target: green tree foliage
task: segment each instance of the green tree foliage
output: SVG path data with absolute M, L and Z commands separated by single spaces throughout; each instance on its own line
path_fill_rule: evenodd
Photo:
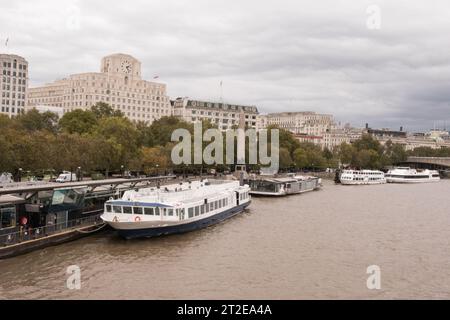
M 366 169 L 381 169 L 387 166 L 398 164 L 406 160 L 407 154 L 402 145 L 393 143 L 389 140 L 385 145 L 381 145 L 376 139 L 369 135 L 364 135 L 352 144 L 342 143 L 336 150 L 337 157 L 342 165 Z
M 175 167 L 170 160 L 171 150 L 175 143 L 170 140 L 174 129 L 184 128 L 193 134 L 194 126 L 175 117 L 164 117 L 155 121 L 150 125 L 144 122 L 134 123 L 105 103 L 98 103 L 89 110 L 76 110 L 66 113 L 59 121 L 53 113 L 40 113 L 34 110 L 12 119 L 0 114 L 0 172 L 6 171 L 13 173 L 22 168 L 26 171 L 39 171 L 52 169 L 56 171 L 71 170 L 81 167 L 84 172 L 104 171 L 107 176 L 112 172 L 121 172 L 121 168 L 153 173 L 157 164 L 160 171 L 173 169 L 179 172 L 197 171 L 220 167 L 203 165 L 190 166 L 180 165 Z M 311 143 L 300 143 L 293 134 L 283 129 L 279 129 L 280 145 L 280 166 L 282 170 L 301 169 L 322 169 L 341 165 L 365 168 L 381 168 L 388 165 L 401 163 L 408 155 L 427 156 L 450 156 L 450 148 L 439 149 L 421 148 L 406 152 L 402 146 L 389 141 L 383 146 L 371 136 L 365 135 L 352 144 L 344 143 L 333 150 L 323 149 Z M 216 126 L 208 122 L 203 122 L 203 132 Z M 250 144 L 246 143 L 246 158 L 248 163 Z M 270 126 L 268 130 L 268 139 L 270 144 L 271 131 L 277 126 Z M 236 162 L 237 144 L 236 140 L 234 158 Z M 225 136 L 223 154 L 226 156 Z M 210 143 L 203 141 L 203 148 Z M 248 168 L 258 169 L 258 165 Z M 228 166 L 220 166 L 223 170 Z
M 16 124 L 21 128 L 28 131 L 33 131 L 46 130 L 55 133 L 57 129 L 58 118 L 57 114 L 50 112 L 39 113 L 37 110 L 33 108 L 33 109 L 24 114 L 20 114 L 16 119 Z
M 153 122 L 151 126 L 149 126 L 147 130 L 144 130 L 144 136 L 140 138 L 143 141 L 148 143 L 143 145 L 148 147 L 157 146 L 164 146 L 171 142 L 171 136 L 174 130 L 183 128 L 189 130 L 189 132 L 193 133 L 193 125 L 181 120 L 176 117 L 171 116 L 169 117 L 163 117 L 160 119 Z
M 327 165 L 327 160 L 323 155 L 331 156 L 323 151 L 322 151 L 320 147 L 308 142 L 303 142 L 299 144 L 299 146 L 294 152 L 294 161 L 297 168 L 302 169 L 324 169 Z
M 91 111 L 97 119 L 100 119 L 106 117 L 124 117 L 124 115 L 120 110 L 116 110 L 112 107 L 106 103 L 102 102 L 98 102 L 98 103 L 91 107 Z
M 88 110 L 77 109 L 67 113 L 65 113 L 59 122 L 59 125 L 62 131 L 71 134 L 77 133 L 78 134 L 86 134 L 91 133 L 98 124 L 98 120 L 94 113 Z

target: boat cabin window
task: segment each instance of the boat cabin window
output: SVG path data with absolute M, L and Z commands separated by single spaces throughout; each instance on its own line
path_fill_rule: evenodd
M 210 204 L 205 204 L 206 213 L 208 213 L 210 210 Z
M 126 214 L 132 214 L 132 207 L 124 206 L 123 207 L 123 213 Z
M 188 217 L 191 218 L 194 216 L 194 208 L 190 207 L 192 208 L 188 208 Z
M 122 207 L 120 206 L 113 206 L 113 212 L 116 213 L 122 213 Z
M 162 210 L 163 216 L 167 216 L 167 209 L 165 208 L 160 209 Z
M 112 212 L 112 208 L 111 205 L 106 205 L 105 207 L 105 211 L 108 212 Z
M 205 212 L 205 205 L 203 205 L 199 208 L 201 209 L 201 214 L 204 214 Z
M 143 213 L 142 207 L 133 207 L 133 210 L 134 214 L 142 215 Z
M 14 227 L 16 224 L 16 211 L 15 207 L 9 207 L 5 208 L 1 208 L 0 211 L 0 229 Z
M 160 209 L 161 208 L 157 207 L 155 209 L 155 215 L 158 216 L 160 215 Z
M 197 216 L 201 213 L 200 212 L 199 206 L 196 206 L 195 209 L 195 216 Z
M 144 208 L 144 211 L 145 215 L 154 215 L 154 208 Z

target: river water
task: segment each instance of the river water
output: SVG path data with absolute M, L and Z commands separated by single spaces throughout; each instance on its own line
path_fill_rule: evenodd
M 326 181 L 323 190 L 284 198 L 254 198 L 248 211 L 216 226 L 186 234 L 153 239 L 126 241 L 109 232 L 99 234 L 69 243 L 33 252 L 22 256 L 0 261 L 0 298 L 77 299 L 258 299 L 313 299 L 450 298 L 450 180 L 437 183 L 404 185 L 342 186 Z M 71 265 L 78 265 L 81 270 L 81 290 L 69 290 L 66 286 L 66 268 Z M 367 266 L 378 265 L 381 271 L 381 290 L 367 289 Z

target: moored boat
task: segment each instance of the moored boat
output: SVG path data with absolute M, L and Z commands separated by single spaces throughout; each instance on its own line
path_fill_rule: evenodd
M 135 238 L 150 237 L 187 232 L 213 225 L 242 212 L 250 204 L 251 200 L 249 193 L 250 189 L 248 185 L 242 185 L 237 181 L 223 181 L 211 183 L 206 180 L 165 186 L 164 189 L 156 188 L 147 188 L 134 191 L 127 191 L 121 199 L 106 201 L 104 214 L 100 217 L 113 228 L 118 231 L 119 235 L 127 239 Z
M 344 185 L 366 185 L 381 184 L 385 184 L 386 180 L 384 172 L 375 170 L 343 170 L 340 175 L 339 182 Z
M 294 194 L 298 194 L 316 190 L 322 186 L 321 179 L 316 177 L 307 176 L 303 176 L 293 175 L 294 176 L 282 177 L 258 178 L 247 180 L 251 190 L 250 194 L 254 195 L 269 196 L 282 196 Z
M 413 169 L 409 167 L 398 167 L 390 170 L 386 173 L 386 178 L 388 183 L 418 183 L 435 182 L 440 181 L 440 176 L 438 171 L 425 169 L 426 170 L 419 170 Z

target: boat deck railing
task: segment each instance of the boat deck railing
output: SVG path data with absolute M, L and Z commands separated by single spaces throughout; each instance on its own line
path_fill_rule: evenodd
M 10 233 L 0 235 L 0 248 L 27 242 L 30 241 L 45 238 L 50 236 L 77 229 L 84 227 L 99 225 L 99 226 L 103 224 L 103 222 L 100 217 L 101 214 L 96 214 L 88 217 L 66 221 L 66 222 L 35 228 L 23 228 L 22 230 Z

